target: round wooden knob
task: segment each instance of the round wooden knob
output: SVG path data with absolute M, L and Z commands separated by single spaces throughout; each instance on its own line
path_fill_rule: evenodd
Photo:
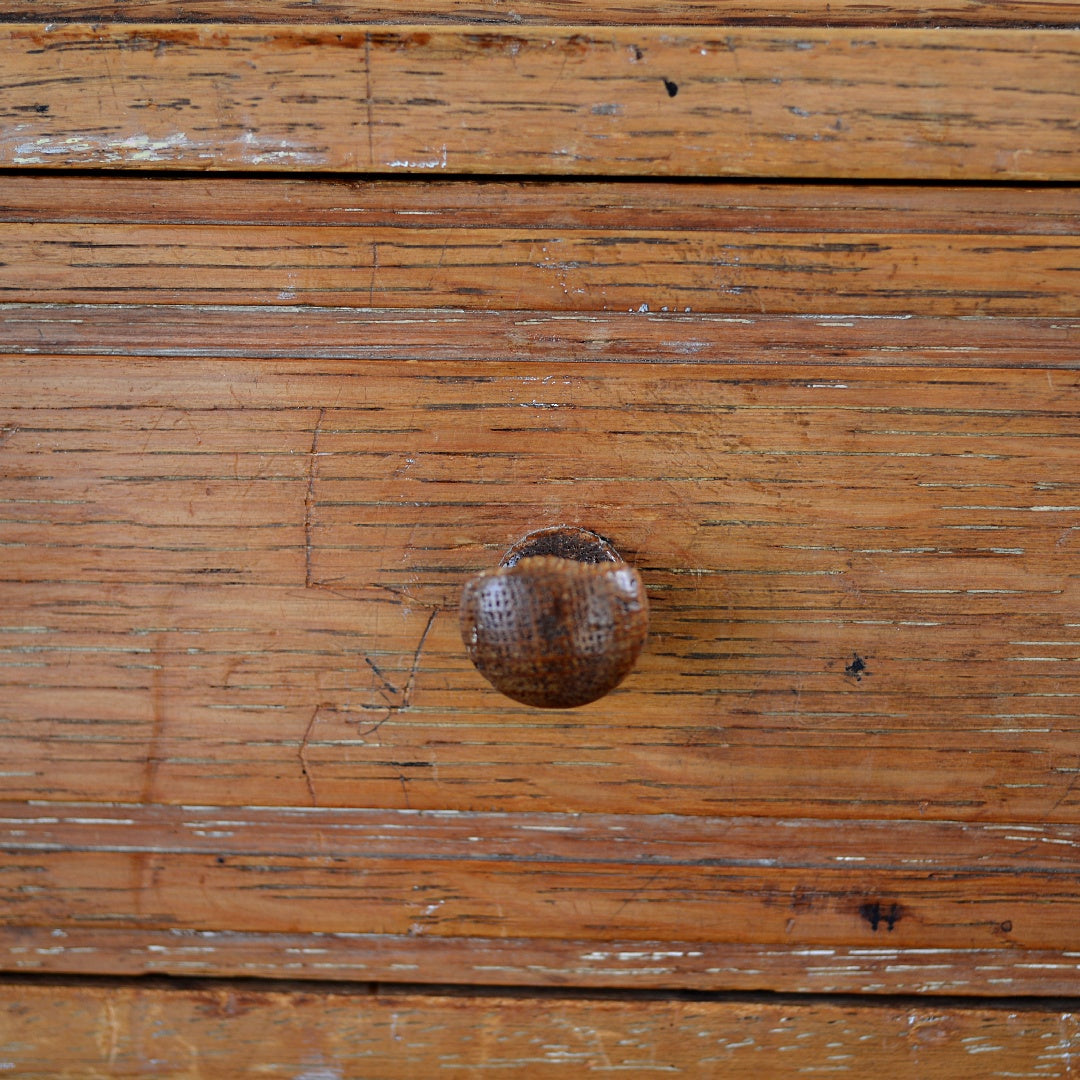
M 597 700 L 618 685 L 633 667 L 648 633 L 648 603 L 641 578 L 604 539 L 587 530 L 561 526 L 532 532 L 512 547 L 497 568 L 472 578 L 464 588 L 460 606 L 462 636 L 470 656 L 480 673 L 497 689 L 516 701 L 542 708 L 570 708 Z

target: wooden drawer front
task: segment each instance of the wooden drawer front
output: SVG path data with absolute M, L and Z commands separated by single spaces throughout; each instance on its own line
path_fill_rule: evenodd
M 402 184 L 86 179 L 59 205 L 57 180 L 7 180 L 6 230 L 38 275 L 15 275 L 4 312 L 5 541 L 19 566 L 5 584 L 8 672 L 6 896 L 16 916 L 2 943 L 15 970 L 289 975 L 443 982 L 450 963 L 475 983 L 963 992 L 1069 992 L 1075 985 L 1076 672 L 1075 344 L 1074 192 L 911 192 L 889 242 L 849 242 L 885 225 L 889 192 L 851 187 L 793 193 L 770 187 L 627 187 L 620 214 L 604 208 L 615 188 L 443 184 L 422 189 L 423 228 L 409 219 Z M 654 614 L 647 652 L 619 691 L 580 711 L 544 713 L 502 699 L 467 663 L 456 620 L 460 585 L 526 531 L 565 520 L 603 531 L 644 572 Z M 797 313 L 828 281 L 843 282 L 834 304 L 860 303 L 860 315 Z M 707 274 L 743 273 L 734 246 L 759 249 L 753 286 L 709 287 Z M 273 207 L 285 199 L 298 223 L 288 243 L 309 262 L 283 265 Z M 555 264 L 544 250 L 568 242 L 584 257 Z M 917 290 L 923 316 L 895 316 Z M 122 184 L 122 213 L 106 198 Z
M 9 596 L 26 613 L 7 625 L 10 795 L 23 798 L 423 808 L 1075 821 L 1076 614 L 1075 370 L 682 364 L 324 361 L 303 373 L 293 361 L 10 357 L 3 376 L 21 402 L 6 411 L 5 541 L 23 563 Z M 652 599 L 652 641 L 636 672 L 614 695 L 579 712 L 556 714 L 515 705 L 491 690 L 464 657 L 455 610 L 462 583 L 529 529 L 562 521 L 581 522 L 608 535 L 643 571 Z

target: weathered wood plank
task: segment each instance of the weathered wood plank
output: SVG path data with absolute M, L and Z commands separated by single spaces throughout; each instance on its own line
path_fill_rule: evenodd
M 1080 19 L 1075 0 L 997 0 L 992 5 L 976 0 L 928 3 L 917 0 L 891 0 L 887 3 L 864 0 L 773 0 L 767 5 L 728 1 L 721 5 L 700 0 L 589 0 L 519 0 L 509 7 L 503 0 L 414 0 L 406 5 L 369 0 L 246 0 L 241 10 L 232 0 L 7 0 L 0 21 L 182 22 L 367 23 L 470 23 L 523 25 L 653 25 L 826 24 L 830 26 L 1076 26 Z
M 790 189 L 757 185 L 427 184 L 226 180 L 168 181 L 6 177 L 0 180 L 0 239 L 6 256 L 0 270 L 0 296 L 9 301 L 391 306 L 701 313 L 883 313 L 937 315 L 1076 316 L 1080 310 L 1080 193 L 1077 189 L 976 191 L 945 188 L 884 189 L 843 186 Z
M 445 984 L 448 976 L 460 984 L 482 986 L 612 988 L 644 990 L 755 991 L 878 995 L 894 993 L 1004 997 L 1047 995 L 1075 996 L 1080 978 L 1080 952 L 1010 948 L 960 949 L 906 948 L 876 937 L 874 945 L 835 946 L 687 941 L 679 939 L 626 940 L 525 939 L 509 937 L 296 933 L 282 934 L 219 930 L 212 931 L 16 926 L 0 926 L 0 970 L 33 975 L 197 976 Z
M 771 28 L 569 27 L 380 26 L 10 24 L 0 34 L 0 64 L 7 78 L 0 92 L 0 165 L 10 167 L 170 168 L 438 174 L 547 174 L 1075 181 L 1080 175 L 1076 117 L 1080 82 L 1080 35 L 1069 30 Z
M 624 364 L 393 362 L 11 358 L 4 362 L 4 669 L 4 788 L 9 797 L 506 809 L 819 815 L 1075 821 L 1077 816 L 1077 624 L 1076 371 Z M 466 662 L 453 611 L 462 582 L 527 530 L 565 519 L 601 530 L 643 570 L 653 602 L 653 634 L 638 669 L 612 697 L 572 714 L 537 713 L 497 697 Z
M 1077 827 L 862 820 L 844 823 L 779 818 L 692 818 L 669 815 L 506 814 L 57 803 L 0 805 L 0 896 L 9 929 L 49 927 L 63 956 L 69 931 L 169 931 L 178 935 L 224 931 L 247 934 L 378 935 L 387 939 L 506 938 L 534 943 L 591 941 L 606 956 L 616 942 L 694 942 L 691 951 L 749 942 L 786 951 L 789 979 L 817 965 L 813 949 L 997 950 L 1007 964 L 1011 949 L 1041 952 L 1075 968 Z M 420 964 L 428 980 L 436 970 L 411 951 L 402 960 Z
M 882 1073 L 898 1080 L 936 1075 L 977 1080 L 994 1076 L 1069 1077 L 1078 1022 L 1066 1003 L 934 1005 L 930 1003 L 737 999 L 725 1000 L 661 1000 L 645 998 L 443 994 L 369 987 L 268 989 L 245 983 L 185 983 L 175 987 L 99 983 L 44 985 L 15 981 L 0 984 L 0 1015 L 11 1042 L 4 1055 L 17 1076 L 87 1075 L 231 1078 L 239 1076 L 415 1078 L 451 1069 L 475 1076 L 495 1069 L 500 1076 L 559 1077 L 614 1070 L 638 1074 L 668 1072 L 756 1079 L 767 1061 L 770 1078 L 800 1077 L 812 1072 Z
M 1074 186 L 992 186 L 758 183 L 735 180 L 704 182 L 529 180 L 487 179 L 481 182 L 426 177 L 424 184 L 408 179 L 348 179 L 340 177 L 244 176 L 65 173 L 15 174 L 0 174 L 0 222 L 25 223 L 310 226 L 347 225 L 458 228 L 481 236 L 487 228 L 522 229 L 548 228 L 616 231 L 713 232 L 863 233 L 1073 237 L 1080 227 L 1080 189 Z
M 789 313 L 1062 316 L 1080 316 L 1080 235 L 1048 238 L 880 234 L 732 233 L 676 233 L 641 230 L 620 236 L 583 230 L 487 230 L 331 227 L 300 228 L 212 226 L 0 225 L 6 265 L 0 266 L 0 296 L 11 302 L 258 304 L 487 308 L 507 309 Z
M 411 309 L 384 310 L 282 306 L 90 305 L 0 304 L 0 328 L 6 353 L 30 356 L 293 359 L 300 363 L 330 360 L 469 363 L 481 371 L 488 362 L 532 361 L 577 364 L 613 363 L 780 365 L 794 369 L 866 367 L 1074 369 L 1078 366 L 1080 319 L 794 315 L 790 316 L 691 314 L 658 311 L 622 313 Z M 161 364 L 155 368 L 158 378 L 170 379 L 170 366 Z

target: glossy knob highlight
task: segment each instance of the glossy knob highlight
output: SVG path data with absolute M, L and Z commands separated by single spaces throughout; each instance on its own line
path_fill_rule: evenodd
M 474 665 L 495 688 L 516 701 L 542 708 L 569 708 L 593 702 L 617 686 L 631 670 L 647 637 L 649 607 L 641 578 L 604 539 L 587 530 L 560 526 L 531 533 L 512 547 L 497 568 L 474 577 L 464 587 L 460 607 L 462 637 Z

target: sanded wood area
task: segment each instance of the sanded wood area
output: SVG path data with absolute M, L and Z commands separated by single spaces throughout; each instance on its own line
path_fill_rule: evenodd
M 9 24 L 0 31 L 0 166 L 42 168 L 212 169 L 435 174 L 738 176 L 801 178 L 1076 180 L 1080 173 L 1077 121 L 1080 80 L 1080 33 L 1067 29 L 917 29 L 907 28 L 564 26 L 551 27 L 232 24 L 43 24 Z
M 773 0 L 768 5 L 700 0 L 522 0 L 509 4 L 502 0 L 412 0 L 408 3 L 392 3 L 375 0 L 247 0 L 241 7 L 232 0 L 8 0 L 0 14 L 0 22 L 19 21 L 161 22 L 378 23 L 402 24 L 429 23 L 628 25 L 672 25 L 807 24 L 885 26 L 1078 26 L 1080 19 L 1076 0 L 997 0 L 992 4 L 976 0 L 929 3 L 913 0 Z
M 944 1008 L 912 1001 L 876 1005 L 853 1001 L 734 999 L 619 1000 L 614 998 L 490 996 L 462 992 L 437 995 L 363 987 L 345 991 L 315 987 L 272 990 L 241 983 L 146 986 L 6 983 L 0 985 L 0 1027 L 7 1039 L 3 1060 L 15 1075 L 29 1077 L 171 1077 L 195 1080 L 241 1077 L 323 1078 L 351 1076 L 405 1080 L 432 1075 L 574 1077 L 617 1070 L 632 1075 L 715 1075 L 756 1080 L 767 1061 L 768 1076 L 782 1078 L 834 1073 L 912 1078 L 1070 1077 L 1078 1022 L 1067 1003 L 1042 1002 L 1006 1007 L 966 1004 Z
M 71 303 L 313 305 L 674 313 L 906 314 L 1074 317 L 1080 314 L 1080 194 L 1076 188 L 985 189 L 833 185 L 542 183 L 367 182 L 224 178 L 179 179 L 0 176 L 0 298 L 13 302 Z M 973 331 L 994 335 L 993 325 Z

